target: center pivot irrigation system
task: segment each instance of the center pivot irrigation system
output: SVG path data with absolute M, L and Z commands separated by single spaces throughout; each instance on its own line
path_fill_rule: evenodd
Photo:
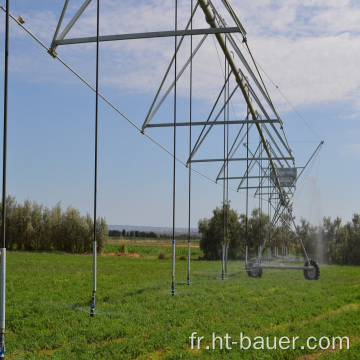
M 250 277 L 261 277 L 264 269 L 293 269 L 302 270 L 307 280 L 318 280 L 320 273 L 319 267 L 315 260 L 309 258 L 301 237 L 297 234 L 292 211 L 293 200 L 297 183 L 306 168 L 319 152 L 323 142 L 321 141 L 304 166 L 298 167 L 285 134 L 282 121 L 275 108 L 248 45 L 245 29 L 227 0 L 220 0 L 227 19 L 221 15 L 214 4 L 215 0 L 201 0 L 188 2 L 190 9 L 185 29 L 178 29 L 178 1 L 175 1 L 174 30 L 100 36 L 100 0 L 97 0 L 96 17 L 96 37 L 66 38 L 92 0 L 85 0 L 70 20 L 63 27 L 63 22 L 66 17 L 69 0 L 65 1 L 51 44 L 48 48 L 37 39 L 50 55 L 64 63 L 57 54 L 58 47 L 73 44 L 96 43 L 96 87 L 92 87 L 87 83 L 95 92 L 95 156 L 94 209 L 93 272 L 93 286 L 90 315 L 94 317 L 95 311 L 97 242 L 96 237 L 98 117 L 99 96 L 129 121 L 125 116 L 99 93 L 99 43 L 104 42 L 159 38 L 174 38 L 174 52 L 157 91 L 141 127 L 134 126 L 153 141 L 148 132 L 161 128 L 173 128 L 173 216 L 172 269 L 172 294 L 175 294 L 175 199 L 176 160 L 189 168 L 189 211 L 188 276 L 187 283 L 190 284 L 190 241 L 191 171 L 201 172 L 193 166 L 205 166 L 210 163 L 216 170 L 215 176 L 210 180 L 223 185 L 223 203 L 228 203 L 228 189 L 246 193 L 247 205 L 249 197 L 259 198 L 261 202 L 266 202 L 273 213 L 266 235 L 256 257 L 248 260 L 248 247 L 246 246 L 245 270 Z M 219 60 L 223 64 L 219 91 L 211 108 L 202 119 L 193 121 L 193 78 L 197 75 L 192 64 L 209 37 L 212 40 Z M 301 245 L 305 262 L 304 266 L 286 266 L 282 264 L 271 265 L 262 263 L 263 254 L 271 232 L 280 220 L 295 235 Z M 6 196 L 7 89 L 8 69 L 9 19 L 10 17 L 35 38 L 24 26 L 9 13 L 9 0 L 6 0 L 6 13 L 4 117 L 2 221 L 2 236 L 0 276 L 1 294 L 0 314 L 1 318 L 1 336 L 0 357 L 4 358 L 5 306 L 5 273 L 6 251 L 5 232 L 6 214 L 5 210 Z M 179 103 L 177 91 L 181 77 L 188 71 L 190 99 L 188 121 L 178 121 Z M 181 162 L 176 153 L 176 129 L 183 126 L 189 129 L 189 150 L 187 160 Z M 153 122 L 171 93 L 173 96 L 173 109 L 174 117 L 172 122 L 165 122 L 160 115 L 161 121 Z M 222 253 L 222 279 L 227 272 L 227 259 L 228 235 L 225 226 L 226 220 L 224 211 L 224 227 Z M 223 141 L 221 155 L 209 157 L 209 149 L 213 150 L 213 139 L 220 136 Z M 208 25 L 204 28 L 194 28 L 195 15 L 202 12 L 202 23 Z M 181 52 L 187 39 L 189 46 L 185 61 Z M 206 78 L 211 79 L 213 74 L 209 71 Z M 182 67 L 178 70 L 181 57 Z M 233 26 L 228 26 L 227 21 L 231 22 Z M 85 81 L 71 69 L 81 80 Z

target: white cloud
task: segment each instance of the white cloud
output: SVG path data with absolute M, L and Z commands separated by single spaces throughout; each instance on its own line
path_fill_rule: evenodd
M 239 17 L 248 32 L 248 40 L 255 57 L 270 77 L 296 106 L 335 101 L 352 101 L 354 109 L 359 109 L 359 95 L 360 72 L 356 71 L 360 54 L 360 3 L 347 0 L 306 0 L 302 2 L 295 0 L 261 0 L 254 2 L 231 2 Z M 152 39 L 127 41 L 102 44 L 101 55 L 102 77 L 103 84 L 111 87 L 121 92 L 127 89 L 133 92 L 154 92 L 161 80 L 174 50 L 173 39 Z M 101 34 L 113 34 L 165 30 L 174 28 L 174 3 L 169 1 L 136 1 L 120 2 L 112 0 L 101 3 Z M 196 57 L 195 74 L 195 96 L 205 98 L 213 98 L 218 91 L 222 74 L 213 42 L 209 37 L 204 47 Z M 55 12 L 49 2 L 49 8 L 40 10 L 28 8 L 20 9 L 28 27 L 49 46 L 61 8 L 58 4 Z M 65 46 L 57 48 L 59 55 L 82 72 L 86 78 L 92 78 L 94 43 L 80 46 Z M 96 2 L 92 2 L 67 37 L 90 36 L 95 34 L 95 8 Z M 179 1 L 179 28 L 184 28 L 190 13 L 189 1 Z M 200 7 L 194 21 L 194 27 L 208 27 Z M 64 21 L 68 21 L 82 2 L 70 2 L 69 13 Z M 213 0 L 231 27 L 232 21 L 227 15 L 220 0 Z M 179 55 L 179 64 L 183 62 L 189 51 L 187 44 Z M 14 31 L 14 36 L 25 38 L 18 25 Z M 283 99 L 273 90 L 274 101 L 282 103 Z
M 358 159 L 360 156 L 360 143 L 354 143 L 345 145 L 344 146 L 342 153 L 348 157 L 350 158 L 354 158 L 354 157 Z
M 318 38 L 303 38 L 294 40 L 282 37 L 274 38 L 256 38 L 256 51 L 257 57 L 272 79 L 276 79 L 276 84 L 285 92 L 295 105 L 301 105 L 333 101 L 350 100 L 358 93 L 360 80 L 360 73 L 355 71 L 360 57 L 360 47 L 359 40 L 348 33 L 337 36 Z

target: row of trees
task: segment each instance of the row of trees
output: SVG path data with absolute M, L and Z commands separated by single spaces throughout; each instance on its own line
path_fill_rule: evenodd
M 89 214 L 82 216 L 79 211 L 70 206 L 63 212 L 60 202 L 51 209 L 27 200 L 22 204 L 18 204 L 14 197 L 8 197 L 6 201 L 6 236 L 7 248 L 11 250 L 33 250 L 44 251 L 53 250 L 80 253 L 90 251 L 92 248 L 94 225 L 93 220 Z M 101 251 L 107 241 L 108 230 L 106 222 L 103 218 L 97 219 L 97 243 L 98 251 Z
M 161 240 L 172 239 L 173 237 L 172 233 L 156 233 L 152 231 L 148 232 L 135 230 L 127 231 L 124 228 L 121 232 L 121 230 L 109 230 L 109 237 L 135 238 L 150 239 L 157 239 Z M 182 240 L 187 240 L 188 238 L 188 234 L 186 233 L 175 233 L 175 239 Z M 199 234 L 195 233 L 191 233 L 190 235 L 190 239 L 199 239 Z
M 158 238 L 158 235 L 154 232 L 152 231 L 148 232 L 135 230 L 127 231 L 124 228 L 122 231 L 118 230 L 109 230 L 109 237 L 114 237 L 133 238 Z
M 360 214 L 354 214 L 352 220 L 343 225 L 340 217 L 333 220 L 329 217 L 324 218 L 321 225 L 317 226 L 312 225 L 306 220 L 301 218 L 300 223 L 295 226 L 297 235 L 286 226 L 284 222 L 279 222 L 270 233 L 267 244 L 272 248 L 277 247 L 280 251 L 282 247 L 287 247 L 295 255 L 302 255 L 302 249 L 297 237 L 300 237 L 309 256 L 323 263 L 347 265 L 360 265 Z M 200 246 L 204 253 L 205 259 L 221 259 L 222 245 L 223 239 L 227 239 L 229 248 L 228 256 L 233 259 L 245 257 L 245 246 L 248 246 L 249 252 L 255 254 L 265 238 L 271 218 L 258 209 L 254 209 L 249 217 L 243 214 L 239 215 L 236 211 L 230 208 L 230 203 L 225 204 L 213 210 L 213 216 L 209 219 L 201 219 L 198 223 L 198 230 L 202 235 Z M 287 215 L 284 220 L 288 223 L 294 221 Z

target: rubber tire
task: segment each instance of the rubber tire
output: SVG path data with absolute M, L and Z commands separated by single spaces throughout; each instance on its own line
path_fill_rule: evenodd
M 258 263 L 258 259 L 257 258 L 253 258 L 248 262 L 248 266 L 246 271 L 249 277 L 257 278 L 261 278 L 263 273 L 263 269 L 264 268 L 260 267 L 257 269 L 252 269 L 253 265 L 256 263 Z
M 305 266 L 309 266 L 309 262 L 310 262 L 310 266 L 312 266 L 315 268 L 312 270 L 303 270 L 304 275 L 305 279 L 310 280 L 318 280 L 320 276 L 320 268 L 318 264 L 315 260 L 311 259 L 308 261 L 305 262 Z

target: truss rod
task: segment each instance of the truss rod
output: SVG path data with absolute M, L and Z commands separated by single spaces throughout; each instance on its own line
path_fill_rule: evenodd
M 279 122 L 277 121 L 279 120 L 276 119 L 272 120 L 239 120 L 217 121 L 206 121 L 186 122 L 182 122 L 176 123 L 174 126 L 174 123 L 163 123 L 149 124 L 148 123 L 147 128 L 162 127 L 185 126 L 190 126 L 222 125 L 228 125 L 241 124 L 262 123 Z
M 254 160 L 258 150 L 261 157 L 264 150 L 263 147 L 261 150 L 260 147 L 261 143 L 259 143 L 253 155 L 252 151 L 248 148 L 247 144 L 243 144 L 245 148 L 246 146 L 247 152 L 247 154 L 250 153 L 252 157 L 250 163 L 249 163 L 245 173 L 245 179 L 242 179 L 237 189 L 238 190 L 245 180 L 256 164 L 257 163 L 259 163 L 255 160 Z M 259 166 L 261 166 L 260 163 Z
M 265 99 L 278 118 L 282 126 L 282 122 L 281 119 L 276 112 L 270 98 L 269 99 L 268 95 L 263 88 L 246 60 L 236 42 L 233 38 L 231 34 L 226 34 L 227 39 L 231 45 L 245 67 L 258 88 Z M 216 13 L 222 26 L 226 26 L 225 22 L 224 21 L 215 8 L 213 9 Z
M 137 130 L 142 133 L 142 130 L 128 117 L 122 112 L 103 95 L 99 92 L 98 96 L 103 99 L 106 104 L 107 104 L 117 113 L 124 119 L 132 126 Z M 54 58 L 56 59 L 63 65 L 75 76 L 91 90 L 95 93 L 95 88 L 72 68 L 63 60 L 56 54 L 54 54 Z M 35 35 L 22 24 L 10 13 L 9 14 L 10 18 L 18 25 L 32 38 L 44 49 L 49 53 L 50 49 Z M 170 156 L 174 157 L 173 153 L 162 145 L 149 135 L 145 133 L 143 133 L 148 139 L 164 151 Z M 191 170 L 206 179 L 220 186 L 224 185 L 220 184 L 214 179 L 194 168 L 191 168 Z M 188 168 L 188 164 L 181 160 L 179 157 L 175 156 L 175 157 L 178 162 Z M 0 4 L 0 9 L 6 12 L 6 8 Z M 228 186 L 228 189 L 235 192 L 239 192 L 233 188 Z M 254 197 L 251 193 L 249 196 Z M 242 191 L 241 193 L 245 195 Z M 273 207 L 271 203 L 269 204 Z
M 227 180 L 225 179 L 233 180 L 250 179 L 263 179 L 261 178 L 269 179 L 269 176 L 247 176 L 249 177 L 243 176 L 235 176 L 233 177 L 227 177 L 217 178 L 217 180 Z
M 246 131 L 245 133 L 240 141 L 239 145 L 238 145 L 234 151 L 235 152 L 232 152 L 239 138 L 243 128 L 245 124 L 243 124 L 238 132 L 238 133 L 232 145 L 230 150 L 229 150 L 227 155 L 227 159 L 232 158 L 238 148 L 242 142 L 246 135 Z M 221 175 L 225 170 L 225 168 L 227 164 L 227 162 L 224 162 L 218 174 L 217 179 L 218 180 Z M 254 124 L 252 123 L 251 122 L 250 127 Z
M 167 37 L 182 36 L 201 35 L 205 35 L 222 33 L 226 33 L 239 32 L 238 28 L 234 27 L 229 27 L 227 28 L 223 28 L 211 29 L 213 28 L 179 30 L 163 31 L 154 32 L 134 33 L 126 34 L 106 35 L 100 36 L 99 42 L 130 40 Z M 96 42 L 96 37 L 84 37 L 80 38 L 75 38 L 67 39 L 55 40 L 54 44 L 57 46 L 62 45 L 89 43 Z
M 79 9 L 68 24 L 60 35 L 58 39 L 54 41 L 53 42 L 50 47 L 49 53 L 53 55 L 54 57 L 55 50 L 57 46 L 56 42 L 59 41 L 63 40 L 64 38 L 71 29 L 76 22 L 89 4 L 92 0 L 85 0 L 81 7 Z M 96 42 L 98 37 L 94 37 L 94 42 Z
M 271 177 L 268 175 L 264 175 L 262 176 L 251 176 L 245 177 L 247 176 L 241 176 L 227 177 L 217 178 L 217 180 L 222 180 L 226 179 L 233 180 L 250 179 L 268 179 Z M 288 176 L 285 176 L 279 175 L 279 178 L 283 178 L 282 177 L 286 178 Z
M 257 186 L 252 186 L 238 187 L 238 191 L 240 189 L 259 189 L 259 185 Z M 262 186 L 262 188 L 267 189 L 272 189 L 275 187 L 273 186 Z
M 62 24 L 62 23 L 64 16 L 65 15 L 69 0 L 66 0 L 57 26 L 50 47 L 51 49 L 55 42 L 59 31 Z
M 256 196 L 256 195 L 261 193 L 263 188 L 265 188 L 267 187 L 262 185 L 265 183 L 265 180 L 270 178 L 270 176 L 267 176 L 260 179 L 260 184 L 258 185 L 258 189 L 256 190 L 254 195 Z M 264 172 L 266 176 L 269 169 L 268 167 L 266 170 L 261 169 L 264 171 Z M 271 186 L 273 189 L 274 187 L 275 186 Z M 270 189 L 270 185 L 269 187 Z M 280 176 L 279 177 L 280 179 Z
M 145 119 L 144 123 L 142 127 L 142 131 L 143 135 L 147 124 L 150 122 L 149 117 L 156 102 L 162 88 L 168 75 L 173 63 L 174 63 L 176 54 L 180 47 L 184 39 L 184 35 L 180 40 L 178 45 L 176 48 L 175 53 L 172 58 L 170 62 L 163 78 L 152 103 Z M 198 7 L 198 3 L 197 3 L 186 26 L 187 30 L 192 23 L 192 21 L 193 17 Z
M 311 161 L 315 155 L 320 149 L 322 146 L 324 142 L 325 141 L 321 141 L 320 143 L 314 152 L 305 165 L 302 169 L 303 169 L 298 176 L 297 179 L 299 179 L 305 169 Z
M 229 80 L 230 76 L 230 72 L 225 82 L 211 110 L 206 121 L 209 122 L 212 115 L 225 89 L 226 85 Z M 206 128 L 206 126 L 204 126 L 195 144 L 187 162 L 188 164 L 189 162 L 189 160 L 192 159 L 192 158 L 197 150 L 201 144 L 201 142 L 204 140 L 201 140 L 203 134 Z M 200 145 L 199 143 L 200 141 Z
M 268 157 L 250 158 L 245 157 L 243 158 L 236 158 L 228 159 L 228 161 L 242 161 L 253 160 L 258 161 L 256 160 L 268 161 L 273 160 L 286 159 L 286 158 L 278 157 Z M 197 159 L 189 161 L 192 163 L 209 162 L 219 162 L 219 161 L 223 162 L 225 160 L 222 158 L 215 158 L 213 159 Z M 287 159 L 291 159 L 289 158 L 287 158 Z
M 276 157 L 276 154 L 270 143 L 268 141 L 268 145 L 270 150 L 274 157 L 275 155 Z M 280 161 L 278 161 L 279 166 L 282 167 L 282 165 Z M 283 156 L 282 152 L 281 155 Z
M 270 117 L 262 104 L 254 90 L 247 81 L 248 87 L 250 91 L 251 96 L 252 96 L 256 103 L 259 107 L 264 115 L 267 119 L 270 119 Z M 291 151 L 291 150 L 288 145 L 284 141 L 279 132 L 274 125 L 275 124 L 271 124 L 272 129 L 273 129 L 281 143 L 282 143 L 288 154 L 293 157 Z M 270 137 L 271 137 L 273 141 L 276 145 L 279 150 L 280 152 L 280 150 L 272 136 L 266 127 L 265 126 L 265 130 L 269 136 Z M 274 111 L 277 116 L 278 122 L 279 123 L 281 128 L 283 127 L 282 121 L 281 121 L 276 112 L 277 111 Z
M 247 135 L 247 132 L 250 131 L 251 127 L 252 127 L 253 123 L 251 123 L 250 126 L 247 126 L 247 130 L 241 139 L 236 147 L 235 146 L 241 133 L 244 127 L 244 125 L 241 127 L 236 137 L 230 150 L 229 151 L 228 158 L 232 158 L 235 154 L 238 149 L 244 140 Z M 217 177 L 217 180 L 225 170 L 226 163 L 224 163 Z M 247 119 L 248 121 L 249 112 L 247 115 Z M 230 157 L 229 155 L 230 153 Z M 234 148 L 235 147 L 235 150 Z
M 192 152 L 188 161 L 188 163 L 189 163 L 209 133 L 212 128 L 213 125 L 210 125 L 204 136 L 203 133 L 206 127 L 206 125 L 205 125 L 200 134 Z M 219 118 L 222 113 L 227 105 L 230 101 L 232 97 L 235 93 L 239 86 L 237 85 L 232 92 L 223 105 L 215 118 L 214 122 L 215 121 Z M 209 116 L 208 119 L 209 120 L 212 114 L 219 99 L 221 94 L 225 88 L 226 84 L 229 79 L 229 77 L 228 78 L 221 91 L 218 98 L 216 103 L 215 103 Z M 230 72 L 229 76 L 232 74 Z
M 195 55 L 202 45 L 205 40 L 207 36 L 206 34 L 201 40 L 195 49 L 190 57 L 179 72 L 176 78 L 176 81 L 174 80 L 158 103 L 157 105 L 151 114 L 147 116 L 147 117 L 143 125 L 143 130 L 145 130 L 145 127 L 148 127 L 150 122 L 165 100 L 173 88 L 174 88 L 175 84 L 180 78 L 185 70 L 188 66 Z M 158 96 L 160 92 L 157 93 L 157 94 L 150 110 L 152 110 L 153 106 L 154 106 Z M 167 72 L 162 83 L 161 84 L 161 89 L 167 76 L 168 72 Z M 180 45 L 180 43 L 178 48 L 179 50 Z
M 256 120 L 258 117 L 257 111 L 255 110 L 247 93 L 245 85 L 243 78 L 240 74 L 237 66 L 233 58 L 231 53 L 226 45 L 225 40 L 225 36 L 222 34 L 215 34 L 216 37 L 221 47 L 236 78 L 236 80 L 242 91 L 245 100 L 248 106 L 252 116 L 253 120 Z M 262 130 L 259 124 L 255 124 L 257 128 L 272 168 L 275 176 L 276 184 L 279 190 L 280 195 L 282 198 L 282 188 L 279 181 L 277 177 L 277 171 L 272 158 L 269 150 L 267 146 L 266 139 Z M 200 6 L 204 12 L 207 21 L 212 28 L 218 28 L 219 26 L 216 20 L 214 13 L 209 4 L 206 0 L 199 0 Z

